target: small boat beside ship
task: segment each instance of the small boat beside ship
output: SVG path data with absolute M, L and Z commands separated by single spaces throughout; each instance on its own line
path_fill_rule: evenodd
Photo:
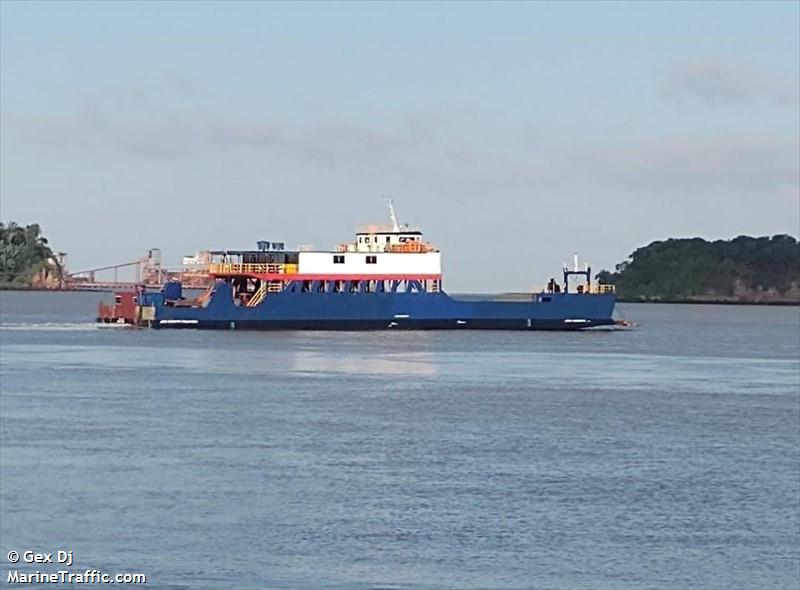
M 114 305 L 100 304 L 97 322 L 142 326 L 160 329 L 177 328 L 244 330 L 390 330 L 414 329 L 577 330 L 614 324 L 615 295 L 613 285 L 593 284 L 589 266 L 565 268 L 561 284 L 551 278 L 545 290 L 512 302 L 489 299 L 458 299 L 447 294 L 442 287 L 441 251 L 425 240 L 421 231 L 399 224 L 391 208 L 392 225 L 356 233 L 354 240 L 329 251 L 288 250 L 283 242 L 259 241 L 255 250 L 208 251 L 207 273 L 214 282 L 197 298 L 185 297 L 181 281 L 169 281 L 158 291 L 140 290 L 116 293 Z

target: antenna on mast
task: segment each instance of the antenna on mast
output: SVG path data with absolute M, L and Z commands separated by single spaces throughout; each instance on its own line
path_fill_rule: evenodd
M 387 201 L 390 213 L 390 217 L 393 225 L 393 232 L 399 232 L 400 228 L 395 212 L 392 199 L 388 197 Z

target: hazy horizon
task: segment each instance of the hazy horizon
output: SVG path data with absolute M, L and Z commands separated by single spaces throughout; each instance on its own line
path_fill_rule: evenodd
M 170 266 L 201 249 L 251 248 L 259 238 L 327 249 L 350 239 L 358 226 L 389 221 L 385 198 L 393 197 L 400 221 L 420 227 L 443 252 L 446 288 L 452 291 L 511 291 L 544 285 L 576 251 L 596 270 L 611 269 L 637 248 L 664 238 L 800 235 L 800 2 L 718 3 L 47 3 L 1 2 L 0 7 L 0 219 L 40 224 L 54 249 L 68 252 L 71 270 L 127 262 L 158 246 Z

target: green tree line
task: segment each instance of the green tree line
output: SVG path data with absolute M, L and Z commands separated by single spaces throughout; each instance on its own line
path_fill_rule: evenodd
M 657 241 L 634 251 L 627 260 L 617 265 L 615 273 L 605 270 L 596 275 L 599 282 L 615 284 L 619 298 L 633 300 L 688 300 L 713 296 L 724 298 L 746 297 L 755 293 L 771 292 L 780 295 L 796 292 L 800 286 L 800 242 L 788 235 L 776 235 L 772 237 L 757 237 L 741 236 L 731 240 L 719 240 L 710 242 L 700 238 Z
M 60 281 L 62 272 L 57 259 L 50 247 L 46 238 L 42 236 L 40 225 L 32 224 L 23 227 L 12 221 L 7 224 L 0 222 L 0 286 L 11 287 L 31 287 L 37 279 L 45 274 L 53 276 Z

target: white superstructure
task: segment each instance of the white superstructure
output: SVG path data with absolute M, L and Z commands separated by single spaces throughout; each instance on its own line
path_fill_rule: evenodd
M 376 226 L 357 232 L 354 241 L 340 244 L 336 252 L 298 252 L 298 273 L 312 275 L 364 275 L 387 276 L 440 276 L 442 272 L 441 265 L 441 253 L 430 243 L 424 242 L 422 232 L 407 225 L 399 225 L 391 201 L 389 203 L 392 225 L 382 227 Z
M 299 252 L 298 272 L 304 274 L 337 275 L 441 275 L 441 253 L 433 251 L 424 253 L 362 252 Z

